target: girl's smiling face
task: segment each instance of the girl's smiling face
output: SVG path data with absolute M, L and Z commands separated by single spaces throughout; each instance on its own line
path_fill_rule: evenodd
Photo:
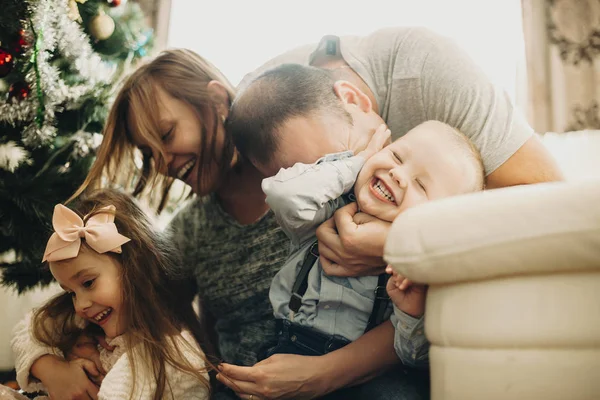
M 99 325 L 104 331 L 107 337 L 112 338 L 121 335 L 125 332 L 126 324 L 123 308 L 121 278 L 121 266 L 115 255 L 103 254 L 98 254 L 83 243 L 79 255 L 75 258 L 50 263 L 50 270 L 55 279 L 66 292 L 71 294 L 76 314 L 87 321 Z

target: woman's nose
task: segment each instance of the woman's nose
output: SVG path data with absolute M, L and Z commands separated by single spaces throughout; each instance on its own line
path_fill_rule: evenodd
M 172 162 L 174 158 L 174 155 L 165 149 L 162 153 L 156 150 L 152 151 L 152 157 L 154 161 L 158 172 L 162 174 L 167 175 L 170 170 Z

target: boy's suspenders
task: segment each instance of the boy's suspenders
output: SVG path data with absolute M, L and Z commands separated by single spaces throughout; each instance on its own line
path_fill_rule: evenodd
M 302 299 L 308 287 L 308 275 L 314 264 L 319 258 L 318 245 L 318 241 L 314 241 L 311 245 L 303 260 L 302 265 L 292 288 L 292 295 L 289 302 L 289 307 L 292 313 L 297 313 L 302 305 Z M 386 286 L 388 275 L 384 273 L 378 276 L 378 283 L 375 289 L 375 295 L 373 307 L 365 332 L 367 332 L 383 322 L 389 299 L 386 290 Z

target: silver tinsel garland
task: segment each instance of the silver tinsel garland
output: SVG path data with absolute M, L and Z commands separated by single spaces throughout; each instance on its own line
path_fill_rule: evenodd
M 56 135 L 56 129 L 54 125 L 54 115 L 63 107 L 69 109 L 78 107 L 82 99 L 93 94 L 99 85 L 110 82 L 116 69 L 103 62 L 93 50 L 86 35 L 79 24 L 68 17 L 68 0 L 27 0 L 31 13 L 31 21 L 25 21 L 23 27 L 26 42 L 30 43 L 22 57 L 27 60 L 36 59 L 37 69 L 31 68 L 24 78 L 31 89 L 30 95 L 23 100 L 11 99 L 0 103 L 0 120 L 15 126 L 23 126 L 23 144 L 32 148 L 47 145 Z M 48 62 L 55 49 L 73 66 L 80 76 L 79 83 L 70 85 L 60 78 L 60 70 Z M 43 95 L 43 104 L 41 104 L 36 94 L 38 82 Z M 36 117 L 41 110 L 43 114 L 42 124 Z

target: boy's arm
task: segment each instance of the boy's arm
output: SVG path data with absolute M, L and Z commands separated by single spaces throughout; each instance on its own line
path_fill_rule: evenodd
M 427 367 L 429 364 L 429 344 L 424 332 L 424 316 L 417 318 L 411 316 L 400 310 L 394 304 L 394 312 L 390 318 L 395 330 L 394 342 L 394 346 L 396 353 L 404 365 L 415 367 Z
M 263 180 L 262 188 L 266 195 L 266 200 L 283 230 L 294 243 L 298 244 L 310 237 L 321 223 L 331 217 L 338 205 L 336 202 L 339 197 L 351 190 L 358 174 L 366 159 L 360 156 L 352 156 L 352 152 L 345 152 L 325 156 L 316 163 L 311 165 L 298 163 L 290 168 L 282 169 L 274 176 Z

